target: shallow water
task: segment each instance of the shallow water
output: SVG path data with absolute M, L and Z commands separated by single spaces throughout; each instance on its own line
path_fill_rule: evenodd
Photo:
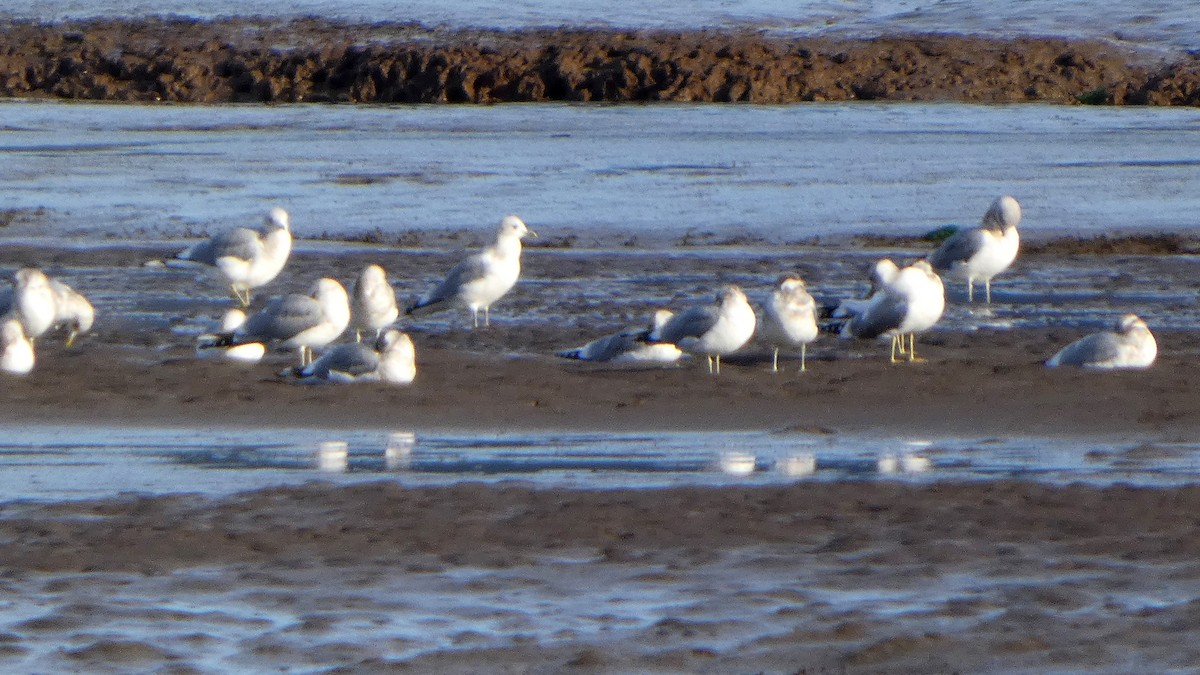
M 578 245 L 615 245 L 629 238 L 723 242 L 746 237 L 789 242 L 864 232 L 919 234 L 946 224 L 974 224 L 998 194 L 1014 194 L 1024 205 L 1026 237 L 1050 232 L 1088 234 L 1126 230 L 1182 230 L 1194 228 L 1200 207 L 1200 111 L 1172 109 L 932 104 L 811 104 L 788 106 L 690 105 L 632 106 L 577 105 L 431 106 L 129 106 L 12 101 L 0 104 L 0 187 L 7 208 L 27 211 L 6 228 L 5 237 L 137 238 L 186 236 L 257 222 L 272 203 L 289 208 L 297 237 L 348 237 L 376 231 L 388 242 L 414 231 L 489 231 L 504 213 L 517 212 L 547 239 L 575 235 Z
M 682 29 L 711 27 L 756 29 L 786 34 L 839 34 L 869 36 L 899 32 L 977 34 L 994 36 L 1045 35 L 1105 39 L 1120 43 L 1166 49 L 1199 47 L 1200 18 L 1190 0 L 1153 0 L 1130 3 L 1113 0 L 1027 0 L 1002 4 L 977 0 L 742 0 L 734 4 L 725 0 L 692 0 L 682 12 L 679 4 L 664 0 L 624 0 L 596 4 L 579 0 L 468 0 L 452 3 L 423 0 L 267 0 L 249 6 L 237 0 L 10 0 L 0 10 L 0 17 L 58 20 L 65 18 L 176 15 L 204 18 L 252 14 L 280 17 L 318 16 L 359 21 L 415 22 L 430 26 L 502 28 L 577 26 Z
M 599 489 L 776 484 L 807 480 L 903 480 L 910 481 L 1023 479 L 1055 483 L 1125 484 L 1159 486 L 1194 483 L 1200 471 L 1200 442 L 1140 443 L 1024 437 L 930 439 L 758 432 L 720 433 L 663 432 L 631 434 L 336 431 L 313 429 L 147 429 L 37 426 L 8 430 L 0 445 L 0 487 L 7 499 L 45 501 L 108 497 L 123 493 L 168 494 L 183 492 L 214 496 L 318 480 L 341 484 L 386 480 L 409 486 L 444 485 L 464 481 L 487 482 L 517 481 L 546 488 Z

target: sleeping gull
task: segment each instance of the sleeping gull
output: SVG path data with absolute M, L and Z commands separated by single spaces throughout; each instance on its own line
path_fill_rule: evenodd
M 508 215 L 501 220 L 495 243 L 453 267 L 441 284 L 407 308 L 406 313 L 411 314 L 423 308 L 435 306 L 448 301 L 456 301 L 468 307 L 472 313 L 474 326 L 478 328 L 478 313 L 481 308 L 485 316 L 485 326 L 490 325 L 489 306 L 506 294 L 516 284 L 520 271 L 521 240 L 525 235 L 538 236 L 516 215 Z
M 289 214 L 282 208 L 276 207 L 271 209 L 265 220 L 265 227 L 262 232 L 244 227 L 219 234 L 207 240 L 194 245 L 179 254 L 178 259 L 214 266 L 229 281 L 232 291 L 243 307 L 249 307 L 251 290 L 266 284 L 273 280 L 283 268 L 290 254 L 292 245 Z
M 265 353 L 265 344 L 261 342 L 249 342 L 219 346 L 223 335 L 231 335 L 245 323 L 247 317 L 244 311 L 240 309 L 229 309 L 222 317 L 221 321 L 212 333 L 202 335 L 197 338 L 197 356 L 203 358 L 219 357 L 230 361 L 248 363 L 255 363 L 261 360 Z
M 66 346 L 71 347 L 78 336 L 90 331 L 94 323 L 95 317 L 94 307 L 86 297 L 65 283 L 55 279 L 50 279 L 50 284 L 55 296 L 55 312 L 54 327 L 65 326 L 68 331 Z
M 1146 368 L 1152 365 L 1157 355 L 1156 342 L 1146 323 L 1135 314 L 1126 314 L 1117 321 L 1114 331 L 1103 331 L 1089 335 L 1065 347 L 1046 362 L 1047 367 L 1078 366 L 1097 369 Z
M 32 267 L 25 267 L 14 273 L 12 290 L 6 295 L 7 303 L 0 299 L 8 308 L 0 310 L 0 314 L 20 321 L 25 336 L 32 341 L 46 332 L 55 325 L 56 311 L 56 296 L 49 277 L 40 269 Z
M 807 344 L 818 337 L 818 326 L 816 320 L 816 303 L 805 287 L 805 283 L 799 276 L 784 276 L 779 281 L 778 286 L 764 306 L 764 316 L 762 335 L 773 347 L 773 365 L 772 372 L 778 372 L 778 355 L 781 347 L 793 348 L 799 345 L 801 352 L 800 372 L 806 371 L 806 354 Z
M 927 258 L 934 269 L 940 273 L 967 280 L 968 301 L 973 302 L 973 283 L 977 280 L 985 282 L 986 300 L 990 305 L 990 282 L 993 277 L 1007 269 L 1016 258 L 1019 247 L 1019 236 L 1017 227 L 1021 219 L 1021 208 L 1016 199 L 1010 196 L 1002 196 L 994 201 L 984 216 L 981 226 L 961 229 L 945 241 Z
M 674 314 L 668 310 L 660 309 L 655 312 L 651 325 L 647 328 L 635 328 L 598 338 L 578 348 L 558 352 L 558 356 L 572 359 L 620 364 L 641 363 L 674 363 L 682 357 L 682 351 L 674 344 L 667 342 L 654 342 L 650 340 L 651 333 L 662 327 Z
M 351 382 L 380 382 L 392 384 L 410 384 L 415 378 L 416 370 L 414 345 L 410 337 L 397 329 L 389 329 L 371 344 L 358 342 L 340 344 L 330 349 L 319 358 L 307 366 L 285 370 L 281 375 L 294 375 L 302 380 L 314 380 L 344 383 Z
M 326 346 L 338 338 L 346 329 L 350 320 L 350 312 L 348 295 L 342 285 L 334 279 L 324 278 L 317 281 L 310 295 L 294 294 L 272 298 L 264 308 L 250 317 L 233 332 L 222 335 L 209 348 L 220 348 L 254 342 L 273 344 L 284 349 L 299 349 L 302 366 L 310 363 L 312 349 Z
M 732 285 L 724 288 L 717 296 L 715 304 L 695 306 L 673 316 L 662 326 L 651 332 L 650 339 L 654 341 L 674 343 L 684 352 L 703 354 L 707 357 L 710 374 L 720 374 L 720 357 L 738 350 L 750 340 L 754 333 L 757 321 L 755 313 L 741 288 Z
M 356 330 L 356 341 L 361 341 L 363 332 L 369 332 L 377 340 L 384 329 L 396 321 L 399 315 L 395 291 L 388 281 L 384 269 L 376 264 L 369 264 L 362 270 L 352 289 L 352 317 L 353 325 Z
M 927 261 L 921 260 L 901 270 L 891 282 L 885 284 L 871 299 L 862 312 L 854 316 L 842 326 L 841 336 L 870 339 L 885 335 L 891 336 L 891 361 L 895 364 L 897 351 L 905 354 L 904 335 L 908 336 L 907 352 L 909 361 L 922 361 L 915 353 L 915 334 L 930 329 L 941 317 L 945 305 L 943 284 Z
M 12 374 L 23 375 L 28 373 L 34 368 L 35 358 L 33 346 L 30 340 L 26 338 L 21 322 L 15 319 L 9 319 L 0 323 L 0 370 Z

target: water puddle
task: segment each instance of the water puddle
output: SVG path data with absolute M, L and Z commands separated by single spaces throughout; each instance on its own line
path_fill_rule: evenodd
M 1160 486 L 1193 483 L 1200 475 L 1200 443 L 1141 443 L 1019 437 L 1001 438 L 888 439 L 846 435 L 774 434 L 765 432 L 612 434 L 547 432 L 495 434 L 436 432 L 345 431 L 310 429 L 255 429 L 215 431 L 200 429 L 99 429 L 92 427 L 32 427 L 10 431 L 0 444 L 1 488 L 8 499 L 43 500 L 102 497 L 127 492 L 165 494 L 184 491 L 218 496 L 246 490 L 318 480 L 351 483 L 389 479 L 412 486 L 519 480 L 537 486 L 580 489 L 648 488 L 678 486 L 765 485 L 807 480 L 898 480 L 911 481 L 1020 479 L 1056 483 L 1126 484 Z

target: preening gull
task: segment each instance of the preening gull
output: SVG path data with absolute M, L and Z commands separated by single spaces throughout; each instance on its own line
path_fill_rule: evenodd
M 896 352 L 905 353 L 904 336 L 908 336 L 907 352 L 909 361 L 920 361 L 915 352 L 915 334 L 929 329 L 941 318 L 945 304 L 943 283 L 927 262 L 922 260 L 902 269 L 891 282 L 885 284 L 871 299 L 863 311 L 853 317 L 843 325 L 841 332 L 842 337 L 870 339 L 886 335 L 891 337 L 891 362 L 896 362 Z
M 230 309 L 222 316 L 221 320 L 211 333 L 199 336 L 197 340 L 197 356 L 203 358 L 219 357 L 233 362 L 255 363 L 261 360 L 265 353 L 266 345 L 261 342 L 249 342 L 224 346 L 218 346 L 223 340 L 223 336 L 231 335 L 245 323 L 247 317 L 244 311 L 240 309 Z
M 1127 314 L 1118 319 L 1114 331 L 1103 331 L 1089 335 L 1065 347 L 1046 362 L 1048 367 L 1077 366 L 1097 369 L 1146 368 L 1152 365 L 1157 355 L 1156 342 L 1146 323 L 1135 314 Z
M 411 314 L 423 308 L 436 307 L 450 301 L 464 304 L 472 313 L 474 326 L 478 328 L 478 313 L 482 309 L 485 316 L 485 326 L 490 324 L 489 306 L 506 294 L 517 282 L 520 271 L 521 240 L 525 235 L 538 236 L 516 215 L 507 215 L 501 220 L 495 243 L 453 267 L 441 284 L 407 308 L 406 313 Z
M 259 342 L 275 345 L 284 349 L 298 349 L 302 366 L 311 362 L 311 350 L 329 345 L 344 332 L 350 321 L 349 298 L 343 286 L 334 279 L 324 278 L 317 281 L 310 295 L 294 294 L 272 298 L 264 308 L 250 317 L 232 333 L 222 335 L 209 348 L 222 348 L 246 343 Z
M 65 326 L 68 332 L 65 345 L 70 348 L 79 335 L 89 332 L 94 324 L 95 316 L 94 308 L 87 298 L 67 284 L 56 279 L 50 279 L 50 284 L 55 296 L 55 316 L 54 323 L 55 327 Z
M 558 352 L 558 356 L 572 359 L 620 364 L 675 363 L 682 357 L 682 351 L 674 344 L 667 342 L 653 342 L 650 337 L 655 330 L 660 329 L 674 314 L 668 310 L 659 308 L 654 314 L 651 325 L 647 328 L 636 328 L 605 336 L 592 341 L 581 347 Z
M 847 318 L 861 314 L 869 304 L 872 298 L 887 284 L 892 282 L 900 272 L 900 268 L 891 260 L 884 257 L 872 265 L 868 278 L 870 284 L 866 294 L 858 298 L 853 298 L 842 300 L 830 315 L 834 318 Z
M 14 318 L 10 318 L 0 323 L 0 370 L 12 374 L 23 375 L 28 373 L 34 368 L 35 358 L 32 342 L 25 335 L 21 322 Z
M 744 293 L 739 287 L 730 285 L 717 294 L 715 303 L 710 305 L 693 306 L 673 316 L 662 326 L 651 332 L 650 340 L 673 343 L 686 352 L 706 355 L 710 374 L 720 374 L 720 357 L 736 351 L 746 344 L 754 334 L 757 318 Z
M 0 298 L 0 303 L 7 305 L 7 309 L 0 309 L 0 315 L 17 319 L 21 324 L 24 336 L 32 341 L 45 333 L 55 325 L 56 313 L 56 296 L 49 277 L 40 269 L 26 266 L 13 274 L 13 285 L 7 297 L 7 302 Z
M 819 333 L 816 317 L 817 310 L 815 301 L 806 289 L 805 282 L 799 276 L 784 276 L 779 281 L 777 287 L 764 305 L 762 335 L 773 347 L 773 365 L 772 372 L 778 372 L 778 355 L 781 348 L 791 348 L 800 347 L 801 361 L 800 372 L 806 371 L 806 345 L 816 339 Z
M 384 329 L 394 323 L 399 315 L 395 291 L 387 279 L 384 269 L 376 264 L 369 264 L 362 270 L 352 289 L 352 319 L 356 334 L 356 341 L 361 341 L 363 332 L 369 332 L 374 339 L 378 339 Z
M 292 243 L 289 214 L 282 208 L 276 207 L 271 209 L 265 220 L 265 226 L 262 231 L 245 228 L 238 228 L 194 245 L 177 255 L 178 259 L 214 266 L 230 284 L 233 293 L 243 307 L 249 307 L 251 290 L 266 284 L 273 280 L 283 268 L 290 254 Z
M 976 280 L 985 282 L 986 300 L 990 305 L 990 280 L 1008 268 L 1016 258 L 1019 247 L 1019 236 L 1017 227 L 1021 219 L 1021 208 L 1016 199 L 1010 196 L 1002 196 L 994 201 L 984 216 L 981 226 L 961 229 L 949 238 L 927 258 L 936 271 L 945 275 L 967 280 L 968 300 L 973 302 L 973 284 Z
M 345 383 L 350 382 L 381 382 L 391 384 L 410 384 L 416 376 L 415 349 L 410 336 L 395 329 L 385 331 L 376 341 L 369 343 L 345 343 L 333 347 L 312 363 L 306 366 L 286 370 L 280 375 L 293 375 L 303 380 L 316 380 Z

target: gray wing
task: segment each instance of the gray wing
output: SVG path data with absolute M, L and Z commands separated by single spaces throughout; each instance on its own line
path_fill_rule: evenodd
M 13 307 L 13 298 L 14 292 L 12 286 L 0 289 L 0 317 L 10 312 Z
M 239 228 L 217 235 L 208 240 L 197 244 L 179 254 L 178 258 L 215 266 L 217 260 L 224 257 L 233 257 L 244 260 L 252 260 L 259 254 L 261 247 L 259 233 L 246 228 Z
M 698 337 L 708 332 L 717 323 L 719 316 L 719 308 L 713 304 L 707 306 L 691 307 L 683 312 L 675 315 L 659 330 L 656 337 L 658 341 L 676 344 L 681 340 L 687 337 Z
M 1114 360 L 1120 356 L 1120 341 L 1117 335 L 1110 332 L 1104 332 L 1087 336 L 1067 346 L 1061 350 L 1046 363 L 1050 366 L 1085 366 L 1096 363 Z
M 256 341 L 285 340 L 321 323 L 324 317 L 319 303 L 313 297 L 294 294 L 279 298 L 275 298 L 263 309 L 249 318 L 235 333 L 238 338 Z
M 976 254 L 984 247 L 986 240 L 983 231 L 979 228 L 968 228 L 960 230 L 948 239 L 936 250 L 928 256 L 928 261 L 935 270 L 942 272 L 950 269 L 954 263 L 967 261 Z
M 336 346 L 300 372 L 302 376 L 314 376 L 325 379 L 329 377 L 330 372 L 335 372 L 358 376 L 375 371 L 379 362 L 379 355 L 372 348 L 360 343 L 349 343 Z
M 648 330 L 632 330 L 606 336 L 596 339 L 577 349 L 560 352 L 559 355 L 569 358 L 601 362 L 610 361 L 626 353 L 648 337 Z
M 855 316 L 848 322 L 843 330 L 842 335 L 865 339 L 875 338 L 888 331 L 898 327 L 907 314 L 907 301 L 902 297 L 888 293 L 880 293 L 868 305 L 863 312 Z
M 455 297 L 461 288 L 466 284 L 484 277 L 488 271 L 488 267 L 482 255 L 476 254 L 464 260 L 451 269 L 442 283 L 416 303 L 410 310 L 438 303 Z

